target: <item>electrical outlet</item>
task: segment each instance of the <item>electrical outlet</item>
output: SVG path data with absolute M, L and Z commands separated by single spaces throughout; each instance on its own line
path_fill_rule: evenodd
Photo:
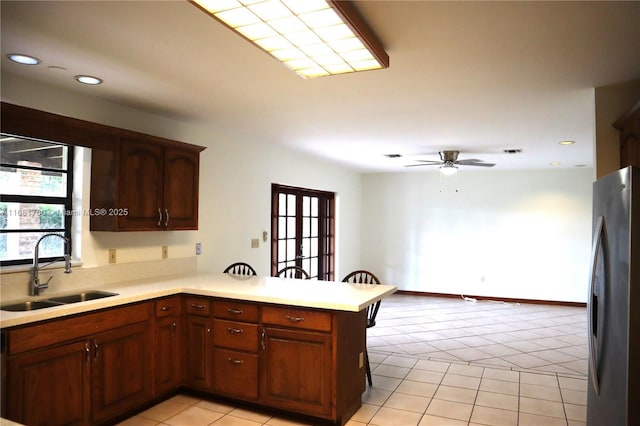
M 251 239 L 251 248 L 258 248 L 259 246 L 259 239 Z
M 201 255 L 202 253 L 202 244 L 200 243 L 196 243 L 196 255 Z
M 164 245 L 163 247 L 162 245 L 162 259 L 164 259 L 168 258 L 168 246 Z
M 108 260 L 109 263 L 111 264 L 115 264 L 116 262 L 116 249 L 114 248 L 108 250 L 109 255 Z

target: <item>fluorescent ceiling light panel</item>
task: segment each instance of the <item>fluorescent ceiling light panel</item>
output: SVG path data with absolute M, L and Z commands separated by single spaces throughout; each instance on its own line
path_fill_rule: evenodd
M 389 59 L 380 42 L 360 16 L 349 1 L 316 0 L 189 0 L 201 9 L 275 57 L 304 78 L 385 68 L 389 66 Z

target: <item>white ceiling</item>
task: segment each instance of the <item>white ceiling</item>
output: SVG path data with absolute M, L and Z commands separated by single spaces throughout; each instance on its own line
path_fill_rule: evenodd
M 2 73 L 13 73 L 172 118 L 206 121 L 220 137 L 283 144 L 343 163 L 363 171 L 407 170 L 422 171 L 428 167 L 404 168 L 416 159 L 437 159 L 437 154 L 389 160 L 384 154 L 416 155 L 447 149 L 461 149 L 460 159 L 475 158 L 497 163 L 496 168 L 551 168 L 550 161 L 562 161 L 561 167 L 593 166 L 594 88 L 640 79 L 640 2 L 486 2 L 356 1 L 356 6 L 383 43 L 390 58 L 389 69 L 305 80 L 186 1 L 1 1 L 2 35 Z M 35 55 L 43 61 L 38 67 L 13 64 L 4 55 L 14 52 Z M 81 86 L 71 78 L 80 73 L 102 77 L 105 83 L 96 87 Z M 508 148 L 521 148 L 524 153 L 510 156 L 501 152 Z M 559 140 L 576 140 L 575 146 L 560 146 Z

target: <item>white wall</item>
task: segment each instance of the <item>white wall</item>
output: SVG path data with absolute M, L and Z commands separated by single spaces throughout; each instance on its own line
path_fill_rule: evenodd
M 541 171 L 474 171 L 465 168 L 452 178 L 441 177 L 438 172 L 381 174 L 363 175 L 362 228 L 362 264 L 376 273 L 382 280 L 405 290 L 427 292 L 527 299 L 585 302 L 591 238 L 591 186 L 593 179 L 593 169 Z
M 88 232 L 88 217 L 83 218 L 83 228 L 81 245 L 84 267 L 100 266 L 108 262 L 108 248 L 116 248 L 118 263 L 161 259 L 161 245 L 169 245 L 169 257 L 186 257 L 195 255 L 195 243 L 202 242 L 203 254 L 198 257 L 198 269 L 204 271 L 221 271 L 226 265 L 235 261 L 245 261 L 253 264 L 259 274 L 268 275 L 270 271 L 270 245 L 261 241 L 259 249 L 250 249 L 251 238 L 261 238 L 263 229 L 270 233 L 270 200 L 271 182 L 337 192 L 338 202 L 338 223 L 339 244 L 337 268 L 348 271 L 359 267 L 360 215 L 360 178 L 358 174 L 347 169 L 286 148 L 263 144 L 259 141 L 245 141 L 219 134 L 205 123 L 198 123 L 157 116 L 87 96 L 24 80 L 16 76 L 2 74 L 2 101 L 77 118 L 187 142 L 208 147 L 201 155 L 199 221 L 199 231 L 142 232 L 126 233 Z M 88 189 L 85 184 L 84 208 L 88 208 Z

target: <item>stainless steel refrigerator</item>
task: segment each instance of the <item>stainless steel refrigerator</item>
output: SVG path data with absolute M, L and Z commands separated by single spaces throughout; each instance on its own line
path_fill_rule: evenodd
M 609 426 L 640 425 L 640 168 L 627 167 L 597 180 L 593 185 L 593 240 L 590 279 L 588 298 L 588 324 L 589 366 L 587 424 L 591 426 L 605 425 Z

